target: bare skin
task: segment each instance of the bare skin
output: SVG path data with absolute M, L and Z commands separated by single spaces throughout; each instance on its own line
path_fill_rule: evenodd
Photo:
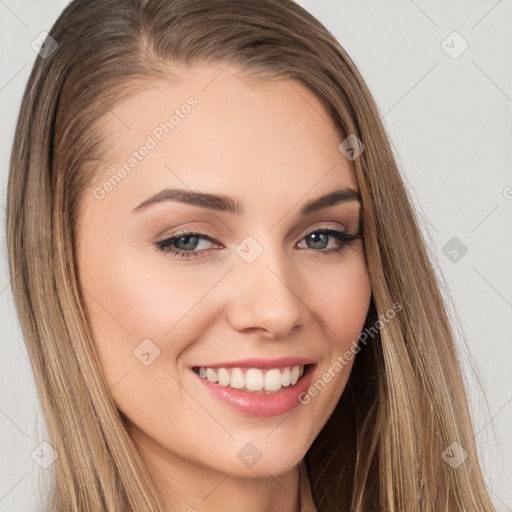
M 341 188 L 358 189 L 350 162 L 338 149 L 341 139 L 318 97 L 296 81 L 247 85 L 234 70 L 220 65 L 205 65 L 188 70 L 178 85 L 155 80 L 154 86 L 120 103 L 102 127 L 112 150 L 98 174 L 95 186 L 104 188 L 85 194 L 78 230 L 78 254 L 80 279 L 101 360 L 114 400 L 127 421 L 127 427 L 170 510 L 197 511 L 295 512 L 298 508 L 298 465 L 333 411 L 345 387 L 354 361 L 350 361 L 306 404 L 299 404 L 288 413 L 265 417 L 239 412 L 211 395 L 192 368 L 205 363 L 250 358 L 308 357 L 316 362 L 312 382 L 316 382 L 351 345 L 363 329 L 372 293 L 361 239 L 346 245 L 332 234 L 320 235 L 326 228 L 354 233 L 359 229 L 360 202 L 349 200 L 303 215 L 300 211 L 307 202 Z M 243 205 L 244 215 L 168 200 L 133 211 L 139 204 L 167 187 L 228 196 Z M 102 186 L 151 136 L 158 143 L 114 186 Z M 158 140 L 153 131 L 192 96 L 198 105 L 182 109 L 179 122 Z M 193 249 L 190 240 L 176 240 L 166 253 L 154 245 L 183 229 L 202 235 Z M 250 441 L 262 456 L 251 468 L 242 462 L 236 453 Z M 248 237 L 252 237 L 247 251 L 263 250 L 250 264 L 235 250 Z M 146 347 L 146 361 L 161 352 L 148 366 L 133 354 L 144 339 L 152 340 Z M 172 254 L 170 250 L 193 253 L 191 259 Z M 302 509 L 315 510 L 310 495 Z

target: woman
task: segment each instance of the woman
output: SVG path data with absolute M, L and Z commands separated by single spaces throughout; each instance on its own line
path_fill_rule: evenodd
M 30 77 L 17 125 L 8 189 L 7 237 L 14 294 L 56 460 L 48 509 L 118 511 L 222 510 L 415 511 L 494 510 L 483 481 L 451 329 L 429 257 L 374 102 L 356 66 L 324 26 L 292 1 L 164 0 L 76 0 L 67 7 L 53 27 Z

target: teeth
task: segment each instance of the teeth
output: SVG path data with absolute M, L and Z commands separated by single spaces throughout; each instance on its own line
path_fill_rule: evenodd
M 214 370 L 210 368 L 209 367 L 206 371 L 206 378 L 211 382 L 217 382 L 217 372 Z
M 285 368 L 282 373 L 282 385 L 285 386 L 289 386 L 291 382 L 291 375 L 290 368 Z
M 299 377 L 300 369 L 298 366 L 296 366 L 291 369 L 291 384 L 293 385 L 297 382 Z
M 228 371 L 224 368 L 219 368 L 218 373 L 218 383 L 223 386 L 227 386 L 230 382 L 230 375 Z
M 279 369 L 272 369 L 266 373 L 264 379 L 264 386 L 265 390 L 270 391 L 275 391 L 279 390 L 282 386 L 282 377 L 281 373 Z
M 287 387 L 291 385 L 295 385 L 304 372 L 304 365 L 284 368 L 274 368 L 265 371 L 257 368 L 250 368 L 243 372 L 241 368 L 219 368 L 215 369 L 211 368 L 200 367 L 198 372 L 201 378 L 205 378 L 211 382 L 217 383 L 222 386 L 226 386 L 247 391 L 260 391 L 264 390 L 268 392 L 278 391 L 283 387 Z
M 253 391 L 258 391 L 264 389 L 264 379 L 262 371 L 258 369 L 251 368 L 247 370 L 245 377 L 245 385 L 248 390 Z
M 231 370 L 230 382 L 230 386 L 237 389 L 244 388 L 245 386 L 245 377 L 241 370 L 239 368 L 235 368 Z

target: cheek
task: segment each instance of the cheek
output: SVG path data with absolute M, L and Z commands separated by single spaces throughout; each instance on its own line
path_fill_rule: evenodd
M 184 350 L 203 335 L 208 325 L 217 317 L 207 294 L 226 271 L 212 267 L 207 271 L 170 265 L 161 254 L 154 258 L 145 251 L 113 249 L 114 243 L 107 250 L 88 253 L 81 262 L 81 279 L 88 313 L 104 373 L 117 406 L 128 418 L 140 420 L 142 411 L 148 418 L 145 428 L 151 431 L 151 422 L 173 410 L 168 401 L 172 395 L 177 403 L 186 403 L 191 416 L 198 414 L 197 407 L 173 378 L 176 374 L 176 362 Z
M 334 339 L 331 338 L 332 347 L 338 354 L 348 348 L 353 342 L 357 342 L 357 339 L 364 326 L 370 304 L 371 296 L 371 291 L 368 278 L 366 274 L 361 273 L 360 275 L 352 275 L 350 279 L 342 283 L 343 288 L 340 290 L 335 290 L 329 302 L 331 306 L 328 310 L 330 313 L 329 324 L 332 330 L 330 334 L 335 334 Z
M 358 338 L 364 326 L 371 300 L 371 287 L 363 252 L 359 250 L 351 253 L 336 269 L 330 268 L 315 276 L 318 285 L 323 284 L 315 302 L 311 305 L 324 327 L 325 339 L 321 363 L 317 369 L 316 379 L 312 384 L 305 400 L 315 401 L 321 425 L 327 421 L 345 388 L 357 354 Z
M 200 310 L 203 315 L 208 312 L 199 304 L 212 287 L 223 275 L 223 269 L 212 268 L 208 271 L 183 266 L 166 264 L 165 257 L 148 255 L 147 251 L 138 253 L 131 248 L 131 252 L 113 251 L 106 252 L 99 257 L 92 257 L 87 259 L 81 281 L 85 289 L 91 292 L 85 294 L 93 323 L 105 330 L 108 326 L 111 335 L 115 331 L 122 337 L 128 337 L 134 341 L 149 337 L 161 340 L 174 336 L 175 332 L 191 325 L 190 316 L 196 310 Z
M 345 350 L 358 337 L 364 326 L 371 299 L 371 288 L 367 268 L 362 250 L 358 248 L 349 254 L 346 259 L 335 268 L 326 269 L 315 276 L 317 281 L 322 286 L 317 295 L 316 309 L 326 328 L 326 336 L 330 340 L 331 350 L 337 353 L 332 356 L 337 356 L 340 352 Z

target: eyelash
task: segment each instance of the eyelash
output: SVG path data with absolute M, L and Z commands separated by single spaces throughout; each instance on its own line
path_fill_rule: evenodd
M 181 231 L 166 239 L 159 241 L 154 244 L 156 250 L 166 253 L 170 253 L 172 256 L 179 257 L 186 259 L 198 259 L 204 257 L 204 253 L 209 250 L 197 251 L 170 250 L 168 247 L 172 246 L 173 242 L 183 237 L 191 236 L 209 240 L 211 243 L 216 241 L 212 234 L 207 232 L 203 233 L 188 231 Z M 314 257 L 330 256 L 341 252 L 347 247 L 363 237 L 361 231 L 354 233 L 350 233 L 346 231 L 329 228 L 318 228 L 305 234 L 301 240 L 314 233 L 322 233 L 327 234 L 336 238 L 343 243 L 340 247 L 336 249 L 320 250 L 310 249 L 314 252 L 321 253 Z

